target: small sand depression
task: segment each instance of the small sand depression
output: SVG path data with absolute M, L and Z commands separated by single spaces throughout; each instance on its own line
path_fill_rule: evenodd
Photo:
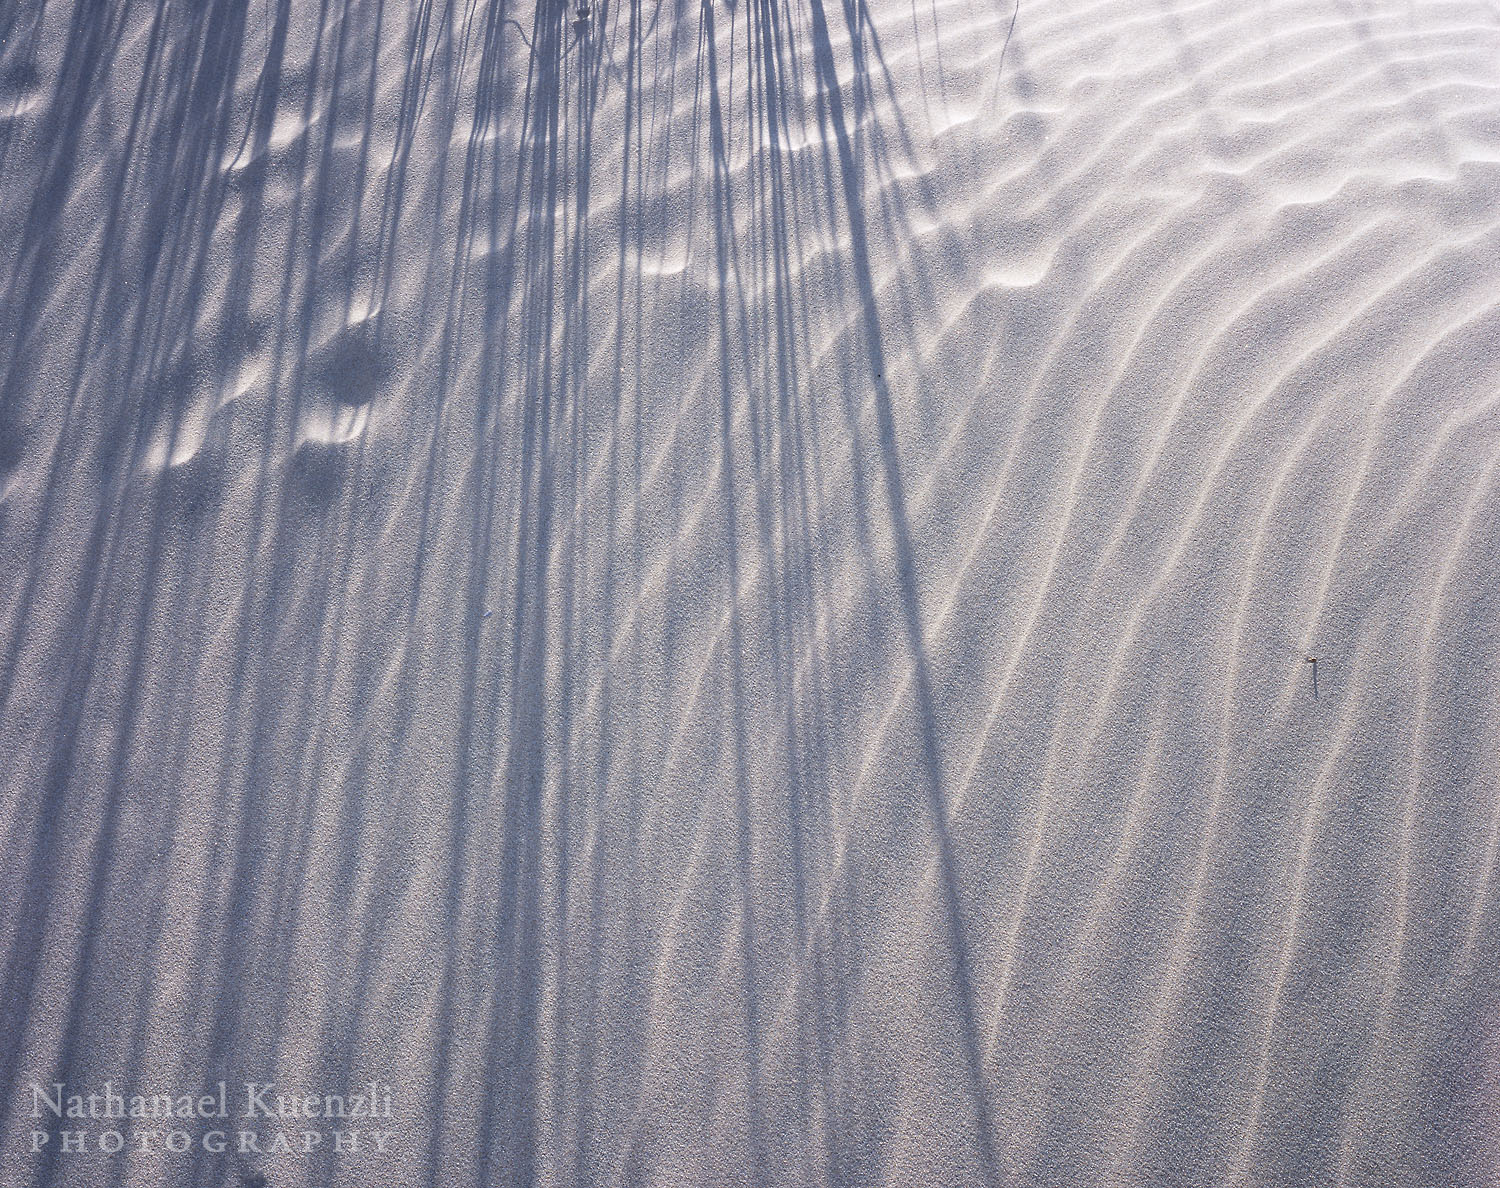
M 33 1188 L 649 1186 L 1484 1186 L 1500 1166 L 1500 287 L 1500 27 L 1487 0 L 1160 0 L 725 3 L 573 6 L 24 0 L 0 11 L 0 870 L 2 1180 Z M 35 1089 L 210 1095 L 221 1080 L 316 1098 L 387 1086 L 394 1106 L 375 1134 L 303 1118 L 217 1150 L 197 1117 L 181 1150 L 34 1113 Z

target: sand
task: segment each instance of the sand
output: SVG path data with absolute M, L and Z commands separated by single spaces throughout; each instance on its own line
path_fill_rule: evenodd
M 1500 1175 L 1500 18 L 1481 0 L 991 0 L 595 3 L 590 11 L 443 0 L 23 0 L 0 8 L 0 1100 L 5 1186 L 984 1185 L 1492 1185 Z M 176 1095 L 264 1082 L 309 1095 L 349 1093 L 389 1085 L 392 1118 L 343 1151 L 323 1121 L 310 1151 L 204 1150 L 209 1120 L 185 1122 L 186 1153 L 38 1113 L 34 1087 Z

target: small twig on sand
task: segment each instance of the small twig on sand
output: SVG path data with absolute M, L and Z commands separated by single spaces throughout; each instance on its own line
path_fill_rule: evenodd
M 1312 665 L 1312 677 L 1313 691 L 1315 699 L 1318 697 L 1318 658 L 1314 657 L 1310 657 L 1305 661 Z

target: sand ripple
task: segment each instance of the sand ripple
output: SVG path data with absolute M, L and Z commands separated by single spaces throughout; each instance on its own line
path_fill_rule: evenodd
M 1500 1163 L 1500 712 L 1495 663 L 1500 515 L 1500 24 L 1480 0 L 1221 0 L 631 5 L 525 12 L 491 4 L 57 3 L 0 10 L 0 564 L 0 727 L 5 1163 L 27 1185 L 371 1184 L 1488 1185 Z M 390 1156 L 33 1156 L 29 1081 L 192 1088 L 225 1077 L 333 1090 L 374 1076 L 395 1086 L 399 1119 Z

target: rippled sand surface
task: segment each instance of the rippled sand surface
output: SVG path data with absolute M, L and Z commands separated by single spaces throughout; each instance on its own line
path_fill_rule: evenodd
M 588 12 L 478 0 L 22 0 L 0 7 L 0 1181 L 9 1186 L 952 1185 L 1481 1186 L 1500 1171 L 1500 13 L 1481 0 L 922 0 L 603 0 Z M 189 1093 L 223 1079 L 333 1094 L 372 1078 L 393 1088 L 389 1151 L 33 1153 L 34 1084 Z

